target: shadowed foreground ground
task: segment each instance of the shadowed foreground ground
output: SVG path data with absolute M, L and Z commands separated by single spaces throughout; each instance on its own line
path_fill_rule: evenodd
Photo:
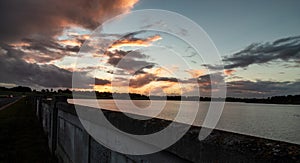
M 46 162 L 54 162 L 51 156 L 47 146 L 47 140 L 42 130 L 42 128 L 35 115 L 34 109 L 32 104 L 26 97 L 16 103 L 0 111 L 0 162 L 26 162 L 31 163 Z

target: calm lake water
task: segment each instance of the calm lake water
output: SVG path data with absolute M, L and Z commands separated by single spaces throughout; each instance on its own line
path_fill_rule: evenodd
M 216 127 L 217 129 L 261 137 L 289 142 L 297 144 L 300 144 L 300 105 L 288 105 L 266 104 L 238 103 L 233 103 L 227 102 L 224 108 L 220 119 Z M 180 105 L 187 119 L 196 108 L 198 113 L 193 125 L 200 126 L 202 125 L 209 107 L 209 102 L 173 101 L 166 101 L 166 104 L 162 101 L 152 101 L 150 105 L 150 101 L 139 100 L 133 101 L 134 105 L 130 104 L 130 101 L 126 100 L 117 100 L 119 106 L 121 106 L 123 112 L 131 113 L 153 117 L 154 114 L 158 118 L 172 120 L 176 116 Z M 115 100 L 97 100 L 97 101 L 89 99 L 77 99 L 75 100 L 69 100 L 69 103 L 78 104 L 92 107 L 101 108 L 109 110 L 120 111 L 114 101 Z M 133 109 L 135 105 L 143 109 Z M 196 102 L 199 107 L 194 108 Z M 163 108 L 162 111 L 158 108 Z

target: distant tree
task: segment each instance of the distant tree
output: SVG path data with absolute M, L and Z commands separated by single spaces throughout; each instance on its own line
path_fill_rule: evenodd
M 32 91 L 30 87 L 17 86 L 19 87 L 14 87 L 10 89 L 10 91 L 21 92 L 31 92 Z
M 66 89 L 61 92 L 68 94 L 72 94 L 72 91 L 70 89 Z
M 5 87 L 0 87 L 0 91 L 8 91 L 9 89 Z

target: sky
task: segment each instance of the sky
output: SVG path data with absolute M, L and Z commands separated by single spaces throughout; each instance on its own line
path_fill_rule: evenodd
M 249 1 L 226 0 L 222 1 L 206 0 L 120 0 L 33 0 L 13 0 L 0 3 L 0 17 L 2 21 L 0 28 L 0 86 L 12 87 L 18 85 L 29 86 L 36 89 L 49 88 L 72 88 L 72 75 L 76 74 L 80 78 L 76 90 L 89 90 L 125 92 L 127 91 L 149 95 L 170 94 L 174 95 L 183 94 L 190 95 L 198 91 L 204 96 L 209 96 L 211 91 L 218 91 L 210 89 L 212 83 L 221 83 L 221 79 L 225 80 L 227 87 L 227 96 L 240 97 L 263 97 L 292 94 L 300 94 L 300 73 L 299 69 L 300 57 L 300 18 L 299 1 L 295 0 L 279 1 L 281 0 Z M 223 65 L 216 63 L 206 63 L 196 54 L 198 52 L 182 39 L 166 33 L 157 31 L 135 31 L 131 33 L 123 33 L 122 25 L 115 29 L 104 22 L 118 15 L 144 9 L 160 9 L 176 12 L 190 19 L 196 23 L 204 30 L 215 45 L 219 52 Z M 95 41 L 97 31 L 106 42 Z M 90 47 L 88 52 L 79 52 L 82 47 Z M 169 20 L 176 25 L 182 26 L 178 20 Z M 184 62 L 182 58 L 186 58 L 188 63 Z M 98 29 L 98 25 L 104 25 Z M 165 22 L 160 22 L 161 26 Z

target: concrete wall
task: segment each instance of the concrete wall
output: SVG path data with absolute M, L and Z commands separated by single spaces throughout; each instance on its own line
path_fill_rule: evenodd
M 38 97 L 35 98 L 36 112 L 37 116 L 41 122 L 44 130 L 48 138 L 48 142 L 50 150 L 54 155 L 58 158 L 59 162 L 74 163 L 92 163 L 96 162 L 127 163 L 135 163 L 156 162 L 159 160 L 163 161 L 166 160 L 174 162 L 187 162 L 187 161 L 177 156 L 168 153 L 169 152 L 164 151 L 158 154 L 149 155 L 143 156 L 134 156 L 124 155 L 108 149 L 96 141 L 86 132 L 77 116 L 73 105 L 68 104 L 66 101 L 56 100 L 45 99 Z M 162 157 L 162 153 L 166 153 L 164 157 Z
M 154 154 L 140 156 L 124 155 L 108 149 L 93 139 L 86 131 L 80 122 L 73 105 L 67 103 L 66 98 L 62 97 L 54 97 L 54 99 L 46 99 L 39 97 L 35 97 L 34 100 L 37 111 L 36 112 L 37 116 L 43 125 L 44 131 L 48 137 L 49 148 L 52 153 L 57 156 L 59 162 L 75 163 L 112 162 L 110 163 L 157 162 L 171 162 L 173 163 L 180 162 L 250 162 L 283 161 L 296 162 L 300 160 L 300 147 L 297 145 L 265 139 L 216 130 L 214 130 L 210 136 L 203 141 L 198 140 L 199 127 L 192 127 L 186 135 L 179 141 L 167 149 Z M 145 121 L 136 123 L 131 119 L 126 118 L 123 114 L 116 112 L 108 111 L 104 111 L 107 119 L 117 127 L 126 131 L 139 134 L 147 134 L 144 130 L 145 126 L 149 129 L 154 131 L 162 129 L 169 124 L 167 120 L 153 119 L 150 121 Z M 86 107 L 84 109 L 94 109 Z M 184 124 L 178 124 L 179 126 Z

